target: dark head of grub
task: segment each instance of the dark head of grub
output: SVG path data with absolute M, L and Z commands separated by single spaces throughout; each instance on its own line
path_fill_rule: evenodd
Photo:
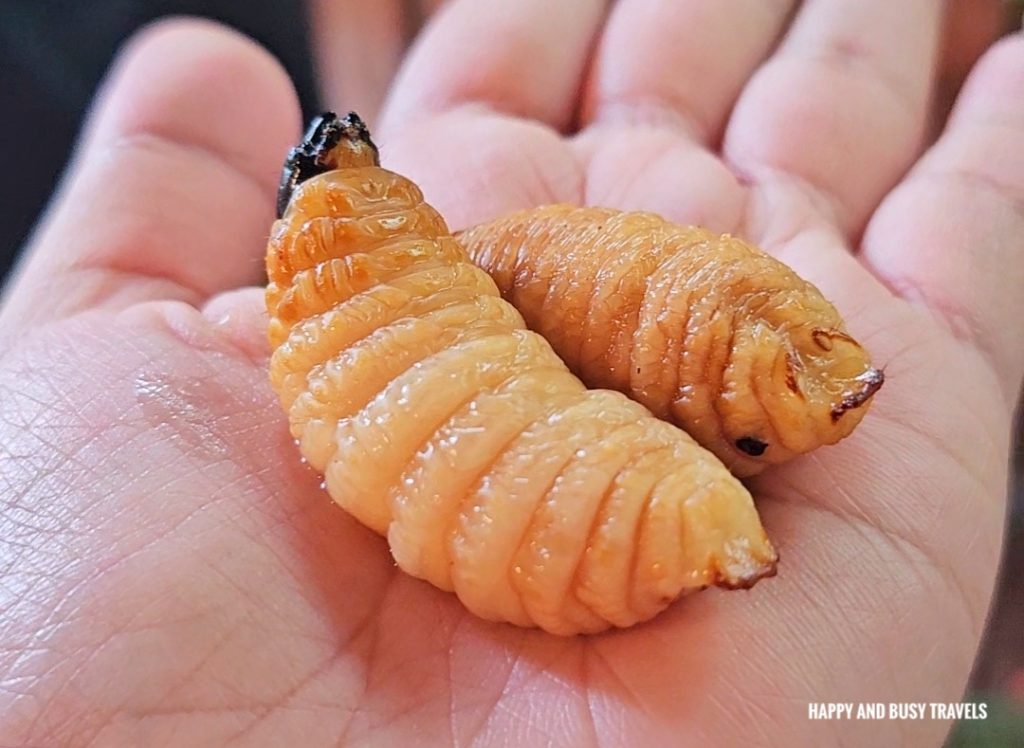
M 349 165 L 346 156 L 354 152 L 371 152 L 373 164 L 378 163 L 378 152 L 370 137 L 368 127 L 354 111 L 341 118 L 332 112 L 325 112 L 313 119 L 300 145 L 291 149 L 285 161 L 277 197 L 277 218 L 283 216 L 296 187 L 303 182 L 319 174 Z

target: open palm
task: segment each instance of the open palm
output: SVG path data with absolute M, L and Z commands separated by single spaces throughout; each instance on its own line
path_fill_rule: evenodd
M 569 640 L 474 619 L 452 597 L 397 571 L 380 540 L 332 505 L 298 457 L 268 386 L 260 291 L 243 285 L 258 281 L 280 156 L 299 131 L 293 94 L 272 61 L 245 41 L 205 25 L 179 23 L 150 31 L 126 53 L 91 123 L 76 166 L 0 312 L 0 743 L 9 744 L 417 744 L 712 745 L 937 742 L 947 725 L 939 722 L 809 722 L 808 701 L 951 701 L 960 696 L 984 622 L 1001 543 L 1010 414 L 1024 364 L 1024 346 L 1011 329 L 1023 311 L 1019 237 L 1024 229 L 1024 39 L 1004 41 L 980 63 L 943 138 L 914 166 L 925 123 L 940 11 L 932 2 L 808 2 L 770 60 L 791 3 L 670 3 L 621 0 L 606 21 L 600 2 L 474 2 L 453 2 L 427 31 L 396 84 L 379 133 L 383 164 L 417 179 L 455 229 L 515 208 L 560 200 L 655 210 L 675 220 L 738 233 L 771 251 L 819 286 L 886 370 L 888 382 L 854 437 L 762 475 L 750 485 L 782 559 L 779 576 L 746 593 L 703 592 L 632 630 Z

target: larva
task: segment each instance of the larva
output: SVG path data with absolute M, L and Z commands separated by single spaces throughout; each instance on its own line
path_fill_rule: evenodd
M 522 313 L 529 328 L 545 336 L 557 353 L 588 386 L 617 389 L 684 429 L 739 476 L 754 475 L 766 466 L 845 438 L 856 427 L 885 376 L 871 365 L 867 352 L 847 333 L 839 314 L 817 289 L 774 258 L 735 237 L 674 225 L 654 214 L 552 205 L 519 212 L 470 229 L 458 236 L 474 261 L 490 273 L 504 296 Z
M 568 635 L 630 625 L 656 615 L 678 596 L 711 585 L 745 587 L 774 572 L 776 558 L 748 493 L 717 459 L 682 432 L 617 392 L 587 389 L 501 295 L 487 273 L 475 267 L 413 182 L 381 168 L 365 127 L 353 113 L 341 120 L 328 113 L 316 122 L 286 164 L 278 210 L 267 252 L 270 374 L 303 455 L 324 476 L 328 493 L 350 514 L 385 537 L 400 568 L 456 595 L 478 616 Z

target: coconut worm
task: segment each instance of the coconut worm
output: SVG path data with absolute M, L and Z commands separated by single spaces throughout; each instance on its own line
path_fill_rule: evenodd
M 654 214 L 554 205 L 514 213 L 465 231 L 458 236 L 476 263 L 489 272 L 503 294 L 522 313 L 529 327 L 544 336 L 570 368 L 589 386 L 619 390 L 682 428 L 715 454 L 737 475 L 744 476 L 848 436 L 860 421 L 885 377 L 871 363 L 866 350 L 847 333 L 840 315 L 819 291 L 781 262 L 736 237 L 673 224 Z
M 378 167 L 377 152 L 357 115 L 319 117 L 287 161 L 267 255 L 271 382 L 289 416 L 291 430 L 309 464 L 324 475 L 327 492 L 351 515 L 386 538 L 400 568 L 456 595 L 477 616 L 567 635 L 629 625 L 651 618 L 682 594 L 712 585 L 741 589 L 774 572 L 776 558 L 747 491 L 711 453 L 619 392 L 587 389 L 501 295 L 489 275 L 475 266 L 412 181 Z

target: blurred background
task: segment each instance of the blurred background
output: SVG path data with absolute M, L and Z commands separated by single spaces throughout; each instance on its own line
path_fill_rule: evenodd
M 327 105 L 357 109 L 371 122 L 407 43 L 444 0 L 284 0 L 273 2 L 233 0 L 0 0 L 0 196 L 0 284 L 15 262 L 62 172 L 96 87 L 121 42 L 143 24 L 166 15 L 200 15 L 226 23 L 255 38 L 280 59 L 296 85 L 306 118 Z M 948 746 L 1024 746 L 1024 580 L 1019 573 L 1024 565 L 1024 450 L 1019 427 L 1004 569 L 986 637 L 970 687 L 970 698 L 989 702 L 989 720 L 960 724 L 949 737 Z M 1022 2 L 1006 0 L 951 0 L 945 40 L 946 52 L 938 83 L 935 129 L 939 127 L 971 65 L 992 41 L 1020 25 Z

